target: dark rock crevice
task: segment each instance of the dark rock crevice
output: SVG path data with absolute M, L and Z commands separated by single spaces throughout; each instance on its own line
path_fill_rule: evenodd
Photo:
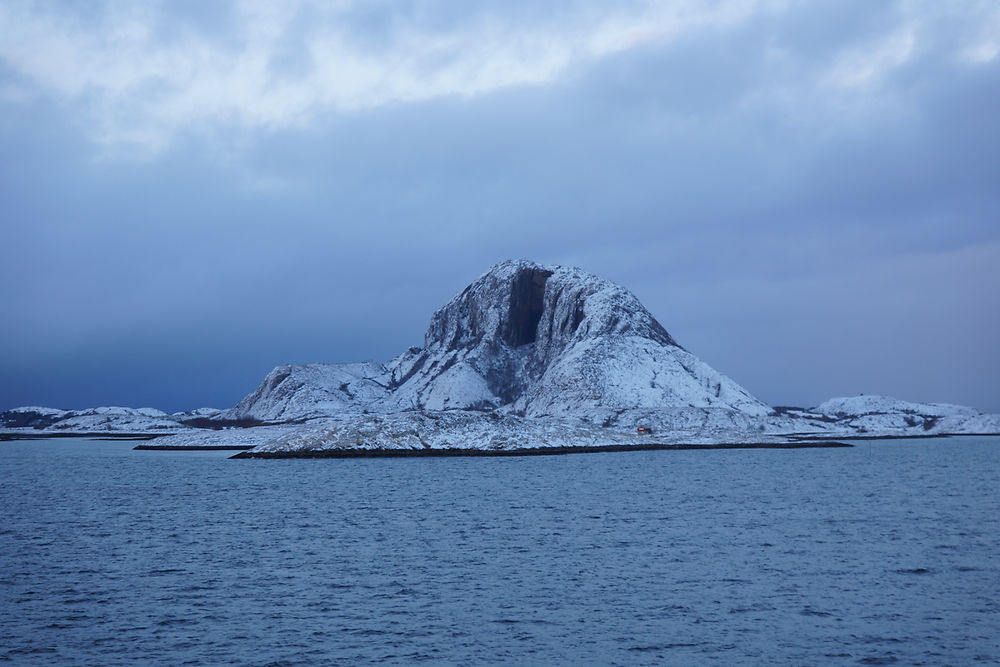
M 512 281 L 508 315 L 502 335 L 504 341 L 512 347 L 519 347 L 535 342 L 537 335 L 538 325 L 544 310 L 544 298 L 546 282 L 553 272 L 539 268 L 527 268 L 520 270 Z

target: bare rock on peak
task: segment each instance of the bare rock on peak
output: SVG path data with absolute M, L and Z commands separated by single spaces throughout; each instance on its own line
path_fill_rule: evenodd
M 432 315 L 422 350 L 411 350 L 389 363 L 390 409 L 502 409 L 528 415 L 583 416 L 599 408 L 714 407 L 765 415 L 770 409 L 726 377 L 718 373 L 683 349 L 629 291 L 611 282 L 575 268 L 539 265 L 524 260 L 503 262 L 491 268 Z

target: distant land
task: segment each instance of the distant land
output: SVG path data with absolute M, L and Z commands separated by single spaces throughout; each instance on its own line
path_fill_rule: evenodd
M 505 261 L 491 268 L 432 315 L 422 347 L 412 347 L 386 363 L 372 362 L 278 366 L 236 406 L 223 410 L 209 408 L 172 414 L 149 408 L 106 407 L 72 411 L 26 406 L 0 413 L 0 437 L 41 437 L 72 434 L 156 437 L 155 448 L 236 448 L 248 450 L 240 456 L 306 456 L 543 453 L 636 448 L 760 446 L 808 446 L 852 438 L 932 436 L 1000 433 L 1000 417 L 962 406 L 910 402 L 882 396 L 837 397 L 812 408 L 769 406 L 683 348 L 627 289 L 575 268 L 539 265 L 529 261 Z

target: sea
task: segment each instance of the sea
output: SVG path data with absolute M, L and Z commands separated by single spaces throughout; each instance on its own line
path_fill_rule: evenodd
M 499 458 L 229 460 L 229 452 L 133 452 L 134 442 L 81 439 L 0 442 L 0 662 L 31 665 L 289 665 L 426 664 L 609 665 L 967 665 L 1000 663 L 1000 437 L 954 437 L 937 439 L 858 441 L 849 449 L 650 451 Z

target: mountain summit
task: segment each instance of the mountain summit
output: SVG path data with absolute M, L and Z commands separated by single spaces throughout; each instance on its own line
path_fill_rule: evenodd
M 682 348 L 627 289 L 575 268 L 544 266 L 523 260 L 501 262 L 487 271 L 432 315 L 422 348 L 414 347 L 386 364 L 318 364 L 279 367 L 251 394 L 228 413 L 229 418 L 272 420 L 332 416 L 330 412 L 343 413 L 463 409 L 498 410 L 530 417 L 585 417 L 632 409 L 717 408 L 764 416 L 771 410 L 744 389 Z

